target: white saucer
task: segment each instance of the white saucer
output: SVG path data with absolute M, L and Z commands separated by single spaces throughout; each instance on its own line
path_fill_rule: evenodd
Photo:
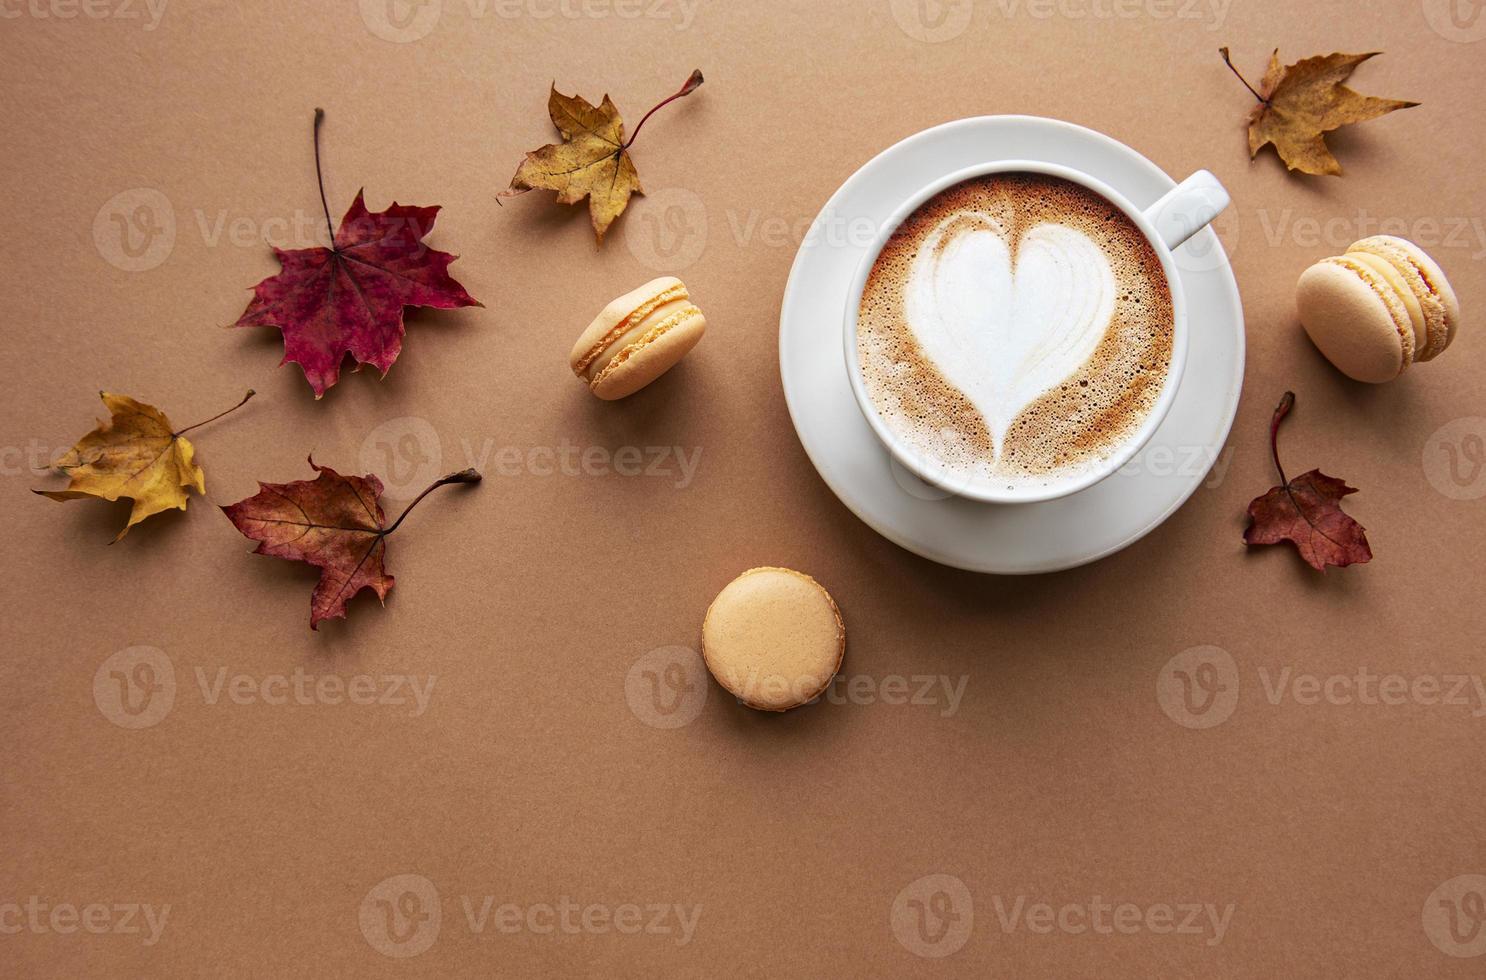
M 1156 528 L 1193 494 L 1222 450 L 1236 413 L 1243 378 L 1245 342 L 1241 299 L 1222 244 L 1210 226 L 1175 253 L 1186 295 L 1191 334 L 1187 368 L 1171 411 L 1150 442 L 1126 468 L 1081 493 L 1041 504 L 987 505 L 951 496 L 917 479 L 897 464 L 873 434 L 852 393 L 841 349 L 849 286 L 876 230 L 904 200 L 934 179 L 975 164 L 1000 159 L 1039 160 L 1073 167 L 1110 184 L 1139 207 L 1148 207 L 1177 184 L 1147 159 L 1109 137 L 1072 124 L 1023 115 L 961 119 L 918 133 L 877 155 L 844 183 L 819 213 L 794 262 L 781 309 L 780 366 L 786 402 L 801 443 L 826 484 L 857 516 L 889 540 L 930 560 L 971 571 L 1006 574 L 1046 573 L 1089 563 L 1123 549 Z

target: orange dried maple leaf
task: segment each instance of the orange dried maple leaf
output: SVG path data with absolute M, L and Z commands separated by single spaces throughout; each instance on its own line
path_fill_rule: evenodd
M 250 389 L 238 405 L 207 420 L 176 430 L 161 410 L 122 394 L 98 393 L 111 414 L 54 464 L 71 478 L 66 490 L 33 490 L 36 494 L 60 501 L 91 497 L 111 501 L 127 499 L 134 501 L 129 519 L 113 541 L 120 541 L 135 524 L 169 509 L 186 510 L 190 490 L 205 494 L 205 474 L 195 460 L 195 448 L 183 435 L 218 419 L 244 405 L 255 393 Z
M 1288 169 L 1314 175 L 1341 175 L 1342 168 L 1325 143 L 1324 134 L 1346 125 L 1366 121 L 1420 103 L 1364 96 L 1344 86 L 1356 67 L 1380 53 L 1349 54 L 1337 53 L 1309 58 L 1282 68 L 1276 49 L 1257 92 L 1233 66 L 1228 47 L 1219 50 L 1228 65 L 1260 103 L 1251 110 L 1247 132 L 1252 160 L 1265 145 L 1273 145 Z
M 695 69 L 682 88 L 649 111 L 626 141 L 622 116 L 607 94 L 597 108 L 580 96 L 564 96 L 552 86 L 549 96 L 549 115 L 564 141 L 529 152 L 513 177 L 509 188 L 499 194 L 497 199 L 516 196 L 537 188 L 557 191 L 557 203 L 576 204 L 587 198 L 592 226 L 601 245 L 609 226 L 624 212 L 633 194 L 643 194 L 638 172 L 628 152 L 648 118 L 664 106 L 695 91 L 704 81 L 701 71 Z

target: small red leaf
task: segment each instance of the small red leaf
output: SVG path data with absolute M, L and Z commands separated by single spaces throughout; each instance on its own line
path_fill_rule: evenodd
M 344 476 L 329 468 L 310 462 L 317 479 L 283 484 L 260 484 L 260 493 L 221 509 L 243 535 L 260 543 L 254 553 L 308 563 L 322 571 L 311 601 L 311 630 L 326 618 L 345 618 L 347 602 L 363 589 L 372 589 L 382 601 L 396 582 L 385 570 L 386 539 L 420 500 L 435 488 L 452 483 L 477 483 L 481 476 L 471 469 L 442 478 L 418 496 L 392 525 L 388 527 L 379 500 L 384 486 L 376 476 Z
M 1358 491 L 1341 480 L 1313 470 L 1287 481 L 1278 457 L 1277 438 L 1279 427 L 1294 404 L 1294 393 L 1287 392 L 1276 409 L 1271 426 L 1271 449 L 1282 483 L 1251 503 L 1248 510 L 1250 523 L 1244 534 L 1244 542 L 1250 546 L 1291 542 L 1307 562 L 1321 572 L 1330 566 L 1340 567 L 1369 561 L 1372 555 L 1363 526 L 1341 510 L 1340 502 L 1346 496 Z

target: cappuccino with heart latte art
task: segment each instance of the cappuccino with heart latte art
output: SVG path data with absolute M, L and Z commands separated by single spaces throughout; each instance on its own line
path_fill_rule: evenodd
M 1053 485 L 1099 467 L 1137 434 L 1157 403 L 1167 379 L 1172 355 L 1174 310 L 1170 287 L 1158 254 L 1140 228 L 1121 209 L 1083 185 L 1037 173 L 1001 173 L 964 181 L 940 193 L 915 210 L 886 242 L 867 279 L 858 315 L 857 346 L 863 381 L 876 411 L 900 442 L 949 484 L 958 479 L 995 482 L 1008 487 Z

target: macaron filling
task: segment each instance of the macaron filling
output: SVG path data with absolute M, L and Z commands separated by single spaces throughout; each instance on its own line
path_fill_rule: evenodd
M 1426 349 L 1428 345 L 1428 328 L 1426 316 L 1421 304 L 1414 291 L 1394 264 L 1387 259 L 1371 252 L 1348 251 L 1348 257 L 1367 266 L 1385 281 L 1405 307 L 1409 315 L 1416 354 Z
M 695 305 L 685 304 L 680 308 L 672 312 L 662 320 L 647 329 L 636 339 L 629 343 L 612 345 L 618 350 L 601 365 L 595 364 L 596 372 L 593 376 L 593 384 L 597 385 L 610 373 L 616 370 L 631 357 L 666 333 L 693 317 L 701 315 L 701 311 Z M 628 336 L 634 335 L 632 330 Z
M 1442 275 L 1428 258 L 1406 241 L 1388 236 L 1374 236 L 1355 243 L 1348 250 L 1348 255 L 1372 254 L 1390 263 L 1407 284 L 1408 291 L 1419 305 L 1425 322 L 1425 334 L 1417 339 L 1414 361 L 1426 361 L 1433 359 L 1447 347 L 1452 337 L 1456 316 L 1452 316 L 1450 303 L 1437 281 Z
M 678 283 L 647 300 L 622 319 L 599 340 L 573 367 L 574 373 L 582 379 L 588 380 L 601 373 L 613 356 L 646 332 L 658 321 L 670 317 L 679 307 L 688 306 L 689 294 L 684 284 Z M 611 352 L 610 358 L 604 360 L 604 355 Z

